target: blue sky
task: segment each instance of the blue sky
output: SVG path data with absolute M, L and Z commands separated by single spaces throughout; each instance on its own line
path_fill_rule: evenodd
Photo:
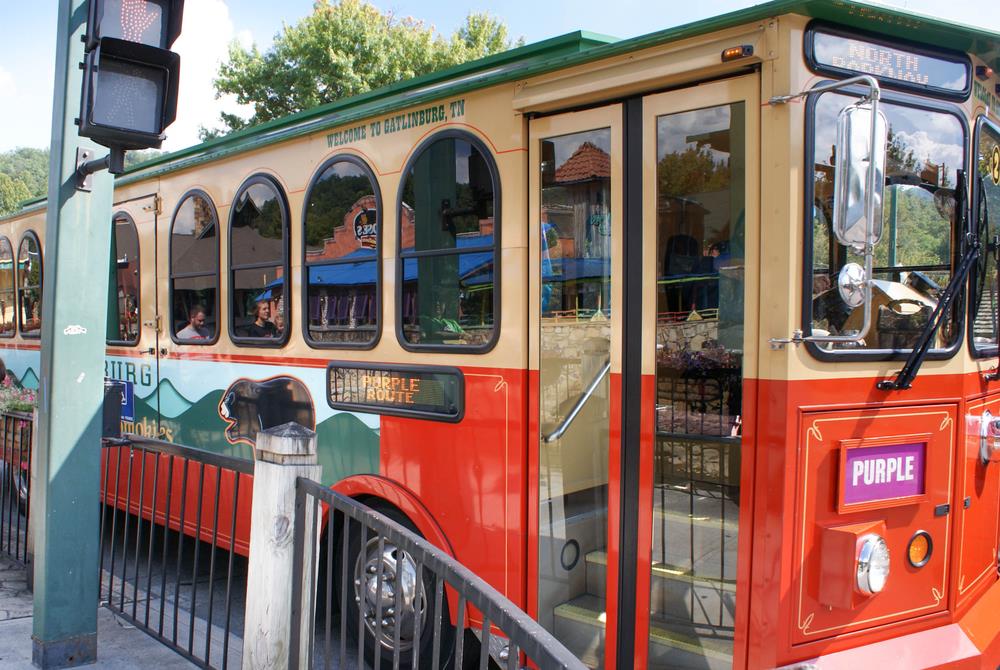
M 513 37 L 523 36 L 529 43 L 575 30 L 582 29 L 626 38 L 757 4 L 747 0 L 701 0 L 697 2 L 665 2 L 661 0 L 616 0 L 609 2 L 590 0 L 509 0 L 503 3 L 442 0 L 431 2 L 374 0 L 374 4 L 384 11 L 420 19 L 447 35 L 460 25 L 470 11 L 488 11 L 506 22 Z M 186 0 L 183 34 L 175 47 L 182 55 L 180 107 L 177 121 L 167 131 L 166 149 L 174 150 L 196 143 L 199 125 L 215 126 L 220 110 L 234 111 L 234 102 L 214 99 L 211 80 L 232 39 L 266 48 L 284 23 L 292 24 L 311 11 L 313 0 Z M 0 1 L 0 152 L 20 146 L 46 147 L 49 143 L 56 15 L 58 0 Z M 985 3 L 968 0 L 895 0 L 889 4 L 966 23 L 973 23 L 996 30 L 1000 27 L 1000 3 Z

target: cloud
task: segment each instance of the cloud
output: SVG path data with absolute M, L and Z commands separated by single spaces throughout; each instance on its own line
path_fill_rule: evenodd
M 182 33 L 172 48 L 181 55 L 180 87 L 177 119 L 166 131 L 167 139 L 162 147 L 166 150 L 176 150 L 198 143 L 198 130 L 200 126 L 213 127 L 219 125 L 219 112 L 224 111 L 249 115 L 251 108 L 238 104 L 231 95 L 217 99 L 212 81 L 216 75 L 220 63 L 227 59 L 229 44 L 235 39 L 252 41 L 249 31 L 242 31 L 237 35 L 226 0 L 199 0 L 185 5 Z

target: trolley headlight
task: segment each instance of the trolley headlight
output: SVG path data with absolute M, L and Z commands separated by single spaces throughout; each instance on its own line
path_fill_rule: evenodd
M 890 554 L 885 540 L 879 535 L 873 533 L 863 536 L 861 540 L 857 558 L 856 583 L 858 589 L 861 593 L 869 596 L 881 592 L 884 588 L 889 576 L 890 568 Z

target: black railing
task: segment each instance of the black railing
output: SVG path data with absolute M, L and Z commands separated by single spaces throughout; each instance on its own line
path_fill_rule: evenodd
M 326 511 L 318 570 L 307 580 L 316 595 L 316 624 L 309 630 L 301 630 L 301 617 L 293 615 L 290 650 L 299 649 L 303 635 L 309 636 L 310 667 L 367 667 L 418 668 L 465 667 L 465 641 L 467 628 L 479 638 L 478 667 L 484 669 L 492 664 L 510 670 L 531 663 L 546 670 L 560 668 L 580 670 L 586 667 L 536 622 L 492 587 L 431 543 L 384 514 L 311 481 L 299 477 L 296 490 L 295 566 L 304 566 L 306 511 L 311 507 L 315 518 Z M 302 575 L 294 581 L 293 603 L 303 603 Z M 290 668 L 298 669 L 298 655 L 290 654 Z
M 0 481 L 0 550 L 18 562 L 28 564 L 29 550 L 27 539 L 30 506 L 31 450 L 34 425 L 32 413 L 5 412 L 0 415 Z
M 249 528 L 238 529 L 238 520 L 248 520 L 252 488 L 253 462 L 129 434 L 124 440 L 106 440 L 102 451 L 103 489 L 101 528 L 101 566 L 100 599 L 104 605 L 202 668 L 239 667 L 241 662 L 243 617 L 245 598 L 246 546 L 238 547 L 240 535 L 248 536 Z

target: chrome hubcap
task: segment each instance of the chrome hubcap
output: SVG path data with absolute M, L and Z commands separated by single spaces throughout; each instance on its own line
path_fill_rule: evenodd
M 379 539 L 375 538 L 369 541 L 358 557 L 354 571 L 355 600 L 367 629 L 383 648 L 390 650 L 394 648 L 397 625 L 399 629 L 400 652 L 412 649 L 416 620 L 419 615 L 420 627 L 424 631 L 426 620 L 426 598 L 424 593 L 417 594 L 417 578 L 415 562 L 410 555 L 387 541 L 379 552 Z M 381 613 L 381 627 L 376 619 Z M 381 564 L 381 585 L 378 579 Z

